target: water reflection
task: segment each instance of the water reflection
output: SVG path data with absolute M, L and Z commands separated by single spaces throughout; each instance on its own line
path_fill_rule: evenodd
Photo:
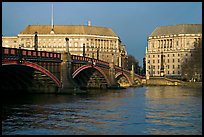
M 166 87 L 155 87 L 147 88 L 146 93 L 145 91 L 146 101 L 146 121 L 148 124 L 148 130 L 147 132 L 151 134 L 195 134 L 199 131 L 201 134 L 202 130 L 202 121 L 199 119 L 202 119 L 202 112 L 201 114 L 202 106 L 202 89 L 193 89 L 182 87 L 174 87 L 168 86 Z M 183 130 L 180 133 L 179 130 Z M 162 127 L 167 127 L 165 128 Z M 193 129 L 191 130 L 188 129 Z
M 176 87 L 143 87 L 141 88 L 134 88 L 119 90 L 111 90 L 103 91 L 93 90 L 88 93 L 90 94 L 82 95 L 65 95 L 41 94 L 20 96 L 12 98 L 10 97 L 4 100 L 2 114 L 2 134 L 16 135 L 18 134 L 23 135 L 27 134 L 46 135 L 75 135 L 77 134 L 82 135 L 86 134 L 91 135 L 95 134 L 99 135 L 110 134 L 108 135 L 117 134 L 122 134 L 129 135 L 133 134 L 137 135 L 152 134 L 202 134 L 202 115 L 201 111 L 202 105 L 202 92 L 192 89 L 188 89 Z

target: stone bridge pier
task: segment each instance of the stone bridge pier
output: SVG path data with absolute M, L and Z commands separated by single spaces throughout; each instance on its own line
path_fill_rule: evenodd
M 60 88 L 60 92 L 71 92 L 78 87 L 74 81 L 73 82 L 71 71 L 72 73 L 71 69 L 72 71 L 72 64 L 71 55 L 68 53 L 62 53 L 61 56 L 62 61 L 61 64 L 61 71 L 60 78 L 62 85 L 61 90 Z

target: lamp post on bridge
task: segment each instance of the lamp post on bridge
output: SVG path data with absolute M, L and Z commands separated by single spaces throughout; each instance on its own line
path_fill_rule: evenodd
M 99 48 L 97 48 L 97 60 L 99 60 Z
M 38 38 L 37 34 L 39 33 L 35 32 L 34 41 L 34 50 L 37 51 L 38 51 Z
M 66 37 L 65 39 L 66 41 L 66 51 L 69 55 L 69 38 Z
M 69 68 L 71 69 L 71 55 L 69 51 L 69 38 L 66 37 L 65 39 L 66 41 L 66 57 L 68 64 L 67 63 L 68 67 Z
M 83 56 L 84 58 L 86 54 L 85 53 L 85 44 L 83 44 Z

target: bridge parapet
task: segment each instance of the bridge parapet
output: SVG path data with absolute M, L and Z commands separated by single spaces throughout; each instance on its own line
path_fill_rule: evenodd
M 72 60 L 74 63 L 78 63 L 89 64 L 95 65 L 103 67 L 108 67 L 109 69 L 109 63 L 101 60 L 93 59 L 95 58 L 86 57 L 75 55 L 70 55 L 72 56 Z
M 44 51 L 39 51 L 29 50 L 23 49 L 11 48 L 2 47 L 2 60 L 21 60 L 19 59 L 38 61 L 40 60 L 47 61 L 45 60 L 50 61 L 61 62 L 61 53 L 56 53 Z

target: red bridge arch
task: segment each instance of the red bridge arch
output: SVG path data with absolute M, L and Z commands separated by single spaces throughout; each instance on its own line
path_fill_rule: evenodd
M 30 67 L 31 67 L 42 72 L 48 76 L 56 83 L 58 87 L 61 87 L 62 85 L 60 81 L 61 80 L 58 80 L 56 76 L 54 76 L 51 72 L 44 68 L 34 63 L 32 63 L 28 61 L 22 61 L 21 64 L 16 60 L 12 60 L 8 61 L 2 61 L 2 65 L 14 65 L 12 64 L 17 65 L 24 65 Z
M 97 70 L 103 75 L 106 80 L 106 83 L 107 81 L 108 85 L 112 85 L 111 84 L 109 80 L 106 75 L 101 68 L 97 66 L 88 65 L 84 65 L 80 67 L 72 74 L 72 78 L 74 78 L 82 71 L 88 68 L 93 68 Z
M 119 77 L 121 75 L 125 76 L 129 83 L 129 84 L 133 84 L 132 83 L 129 77 L 123 72 L 119 72 L 115 75 L 115 79 L 117 79 L 117 77 Z

